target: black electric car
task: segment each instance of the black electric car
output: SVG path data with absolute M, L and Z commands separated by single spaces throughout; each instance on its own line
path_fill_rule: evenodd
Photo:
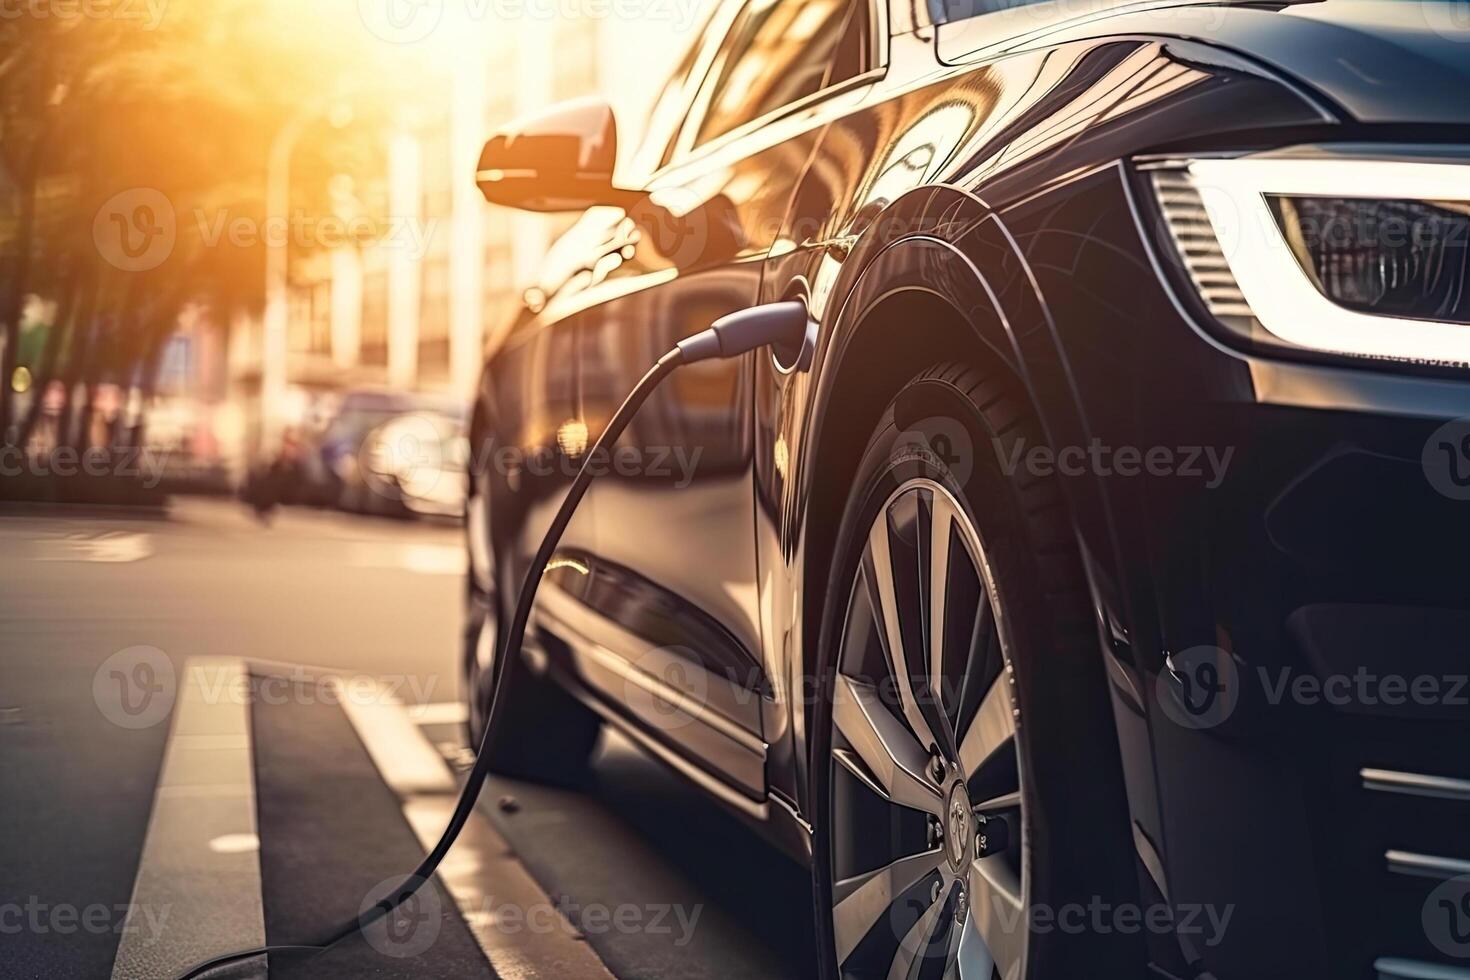
M 466 672 L 474 737 L 496 716 L 486 751 L 499 772 L 568 779 L 585 763 L 600 725 L 611 725 L 751 822 L 812 870 L 820 966 L 826 977 L 1470 978 L 1470 716 L 1464 686 L 1470 652 L 1470 365 L 1470 14 L 1464 4 L 1378 0 L 1231 3 L 1169 0 L 733 0 L 719 7 L 624 152 L 606 105 L 580 101 L 510 126 L 487 144 L 477 179 L 492 203 L 579 215 L 483 375 L 471 424 Z M 809 310 L 808 344 L 684 367 L 655 392 L 611 451 L 589 460 L 587 448 L 655 358 L 726 313 L 795 299 Z M 599 473 L 541 581 L 528 645 L 497 692 L 496 637 L 553 512 L 581 465 Z

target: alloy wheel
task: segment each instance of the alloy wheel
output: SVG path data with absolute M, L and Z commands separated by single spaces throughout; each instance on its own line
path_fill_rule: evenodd
M 946 488 L 930 479 L 908 480 L 888 497 L 871 524 L 849 596 L 832 692 L 831 843 L 833 937 L 841 976 L 981 980 L 1024 977 L 1027 948 L 1026 835 L 1013 672 L 979 535 L 963 507 Z

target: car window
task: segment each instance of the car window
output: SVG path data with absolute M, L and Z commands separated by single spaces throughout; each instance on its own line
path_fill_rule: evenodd
M 751 0 L 738 14 L 713 64 L 697 106 L 699 118 L 692 146 L 702 145 L 750 121 L 856 75 L 864 69 L 868 29 L 866 0 Z
M 927 10 L 933 23 L 937 25 L 954 24 L 994 15 L 1002 15 L 990 19 L 998 26 L 989 29 L 1005 37 L 1017 36 L 1123 5 L 1128 0 L 927 0 Z
M 1054 2 L 1054 0 L 927 0 L 931 21 L 936 24 L 952 23 L 988 14 L 1036 4 Z
M 1129 0 L 928 0 L 928 12 L 939 27 L 937 49 L 941 62 L 962 63 L 1000 45 L 1009 45 L 1046 33 L 1068 23 L 1097 15 L 1124 4 Z
M 711 24 L 708 15 L 703 27 L 694 34 L 695 39 L 688 47 L 676 68 L 654 102 L 632 163 L 635 172 L 641 176 L 646 176 L 668 161 L 672 153 L 674 140 L 678 133 L 682 122 L 687 116 L 695 93 L 703 76 L 696 71 L 707 46 L 704 36 Z

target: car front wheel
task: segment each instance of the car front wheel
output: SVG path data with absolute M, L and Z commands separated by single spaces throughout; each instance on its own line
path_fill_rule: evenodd
M 1100 658 L 1080 562 L 1059 489 L 1046 481 L 1002 471 L 1000 450 L 1017 439 L 1037 439 L 1037 429 L 1007 378 L 948 363 L 920 374 L 901 391 L 870 441 L 843 517 L 824 616 L 813 764 L 819 946 L 828 978 L 1007 978 L 1110 975 L 1107 964 L 1138 963 L 1122 938 L 1033 929 L 1039 909 L 1051 917 L 1073 902 L 1083 909 L 1127 900 L 1129 837 Z

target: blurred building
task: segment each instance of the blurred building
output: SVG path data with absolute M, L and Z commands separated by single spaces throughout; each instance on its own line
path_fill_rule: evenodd
M 516 213 L 486 205 L 473 180 L 482 144 L 495 126 L 557 101 L 589 94 L 603 94 L 616 108 L 629 146 L 643 114 L 697 26 L 694 20 L 658 24 L 601 11 L 582 16 L 528 16 L 511 23 L 474 23 L 486 42 L 457 57 L 451 71 L 432 83 L 443 87 L 415 117 L 396 120 L 385 137 L 386 172 L 342 188 L 345 211 L 356 205 L 389 218 L 376 242 L 292 256 L 286 367 L 290 396 L 280 408 L 284 425 L 303 425 L 328 412 L 340 391 L 361 386 L 444 393 L 469 400 L 487 348 L 510 322 L 553 236 L 576 217 Z M 232 324 L 227 361 L 232 396 L 247 421 L 243 444 L 253 445 L 258 417 L 262 346 L 260 322 Z

